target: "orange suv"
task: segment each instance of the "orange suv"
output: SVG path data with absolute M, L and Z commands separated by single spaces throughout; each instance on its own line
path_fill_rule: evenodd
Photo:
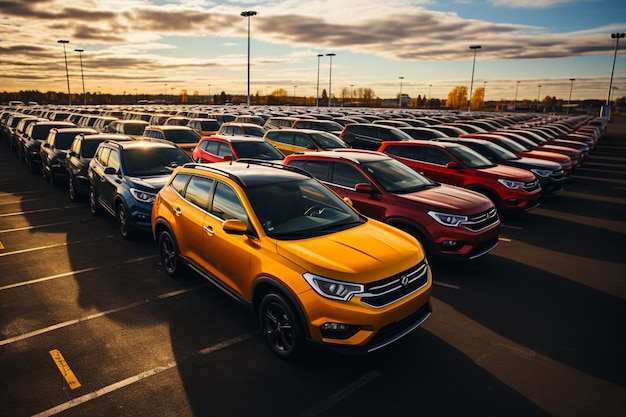
M 157 196 L 152 209 L 152 228 L 164 270 L 171 276 L 177 276 L 185 267 L 195 271 L 235 298 L 251 306 L 257 315 L 262 335 L 276 354 L 285 359 L 303 354 L 308 341 L 330 347 L 336 350 L 365 353 L 377 350 L 399 339 L 419 327 L 431 314 L 430 298 L 432 282 L 431 270 L 421 246 L 412 236 L 396 228 L 360 215 L 346 202 L 304 171 L 277 163 L 248 160 L 220 162 L 209 165 L 192 163 L 177 168 Z

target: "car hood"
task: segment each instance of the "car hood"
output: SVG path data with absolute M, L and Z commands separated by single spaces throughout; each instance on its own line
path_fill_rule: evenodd
M 328 278 L 364 283 L 376 280 L 399 273 L 417 264 L 424 259 L 424 253 L 421 247 L 413 237 L 392 227 L 370 219 L 362 225 L 324 236 L 298 240 L 283 240 L 277 241 L 277 253 L 298 265 L 306 271 Z
M 502 178 L 525 182 L 530 182 L 535 180 L 535 176 L 531 172 L 524 169 L 502 165 L 499 164 L 492 167 L 484 168 L 482 172 L 487 172 L 492 175 Z
M 416 192 L 407 194 L 396 194 L 399 198 L 417 202 L 430 206 L 438 210 L 445 210 L 454 214 L 474 215 L 489 210 L 494 205 L 487 197 L 472 191 L 449 185 L 441 184 L 441 185 Z
M 152 189 L 157 192 L 166 184 L 170 176 L 169 174 L 167 175 L 163 175 L 143 177 L 129 177 L 130 181 L 137 186 L 141 186 L 147 189 Z

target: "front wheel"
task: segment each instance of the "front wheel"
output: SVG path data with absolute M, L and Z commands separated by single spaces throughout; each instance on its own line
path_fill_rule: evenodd
M 285 298 L 277 293 L 269 293 L 262 300 L 259 311 L 259 322 L 262 333 L 273 351 L 282 358 L 287 359 L 295 358 L 301 355 L 304 350 L 305 340 L 303 330 L 295 310 Z
M 89 199 L 89 205 L 90 211 L 94 216 L 98 216 L 101 214 L 102 210 L 98 201 L 98 199 L 97 195 L 93 186 L 89 186 L 89 193 L 88 191 Z
M 128 240 L 132 238 L 132 232 L 131 227 L 130 220 L 127 209 L 123 203 L 119 203 L 117 207 L 116 214 L 117 219 L 120 232 L 123 238 Z
M 179 257 L 179 252 L 177 244 L 174 237 L 167 230 L 159 233 L 158 243 L 160 259 L 166 273 L 170 276 L 176 278 L 180 276 L 182 267 Z
M 78 202 L 79 200 L 79 196 L 76 187 L 74 179 L 72 175 L 68 173 L 68 187 L 69 195 L 70 199 L 74 202 Z

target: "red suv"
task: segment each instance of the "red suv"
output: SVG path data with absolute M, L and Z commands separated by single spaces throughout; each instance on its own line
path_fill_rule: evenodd
M 500 222 L 496 208 L 489 199 L 480 194 L 454 186 L 435 183 L 388 156 L 374 151 L 344 150 L 296 153 L 287 156 L 283 164 L 301 168 L 318 179 L 340 196 L 349 198 L 355 208 L 362 214 L 402 229 L 417 238 L 428 253 L 464 260 L 476 258 L 489 252 L 498 244 L 498 234 Z
M 433 180 L 464 187 L 485 195 L 493 201 L 498 209 L 518 211 L 529 211 L 538 206 L 542 192 L 538 179 L 529 171 L 519 168 L 494 164 L 484 157 L 466 146 L 457 143 L 422 141 L 389 141 L 383 143 L 378 150 L 391 156 Z
M 264 160 L 272 160 L 279 161 L 284 159 L 284 155 L 278 150 L 262 138 L 255 136 L 246 136 L 215 135 L 202 137 L 192 153 L 192 159 L 197 162 L 220 162 L 226 160 L 236 160 L 242 158 L 250 158 Z

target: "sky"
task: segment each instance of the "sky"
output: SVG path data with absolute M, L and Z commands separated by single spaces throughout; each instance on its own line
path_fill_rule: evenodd
M 626 32 L 626 1 L 622 0 L 383 0 L 255 0 L 233 1 L 187 0 L 0 0 L 0 91 L 33 90 L 67 92 L 68 77 L 71 93 L 83 93 L 82 81 L 90 93 L 178 95 L 184 89 L 190 95 L 247 94 L 249 57 L 250 93 L 264 95 L 283 88 L 290 95 L 313 97 L 324 90 L 337 97 L 343 92 L 369 88 L 380 98 L 396 98 L 399 93 L 445 99 L 453 87 L 485 88 L 485 100 L 542 99 L 547 96 L 575 100 L 607 98 L 616 45 L 610 34 Z M 612 98 L 626 95 L 626 38 L 621 38 L 615 59 Z M 241 16 L 242 11 L 256 11 L 251 18 Z

